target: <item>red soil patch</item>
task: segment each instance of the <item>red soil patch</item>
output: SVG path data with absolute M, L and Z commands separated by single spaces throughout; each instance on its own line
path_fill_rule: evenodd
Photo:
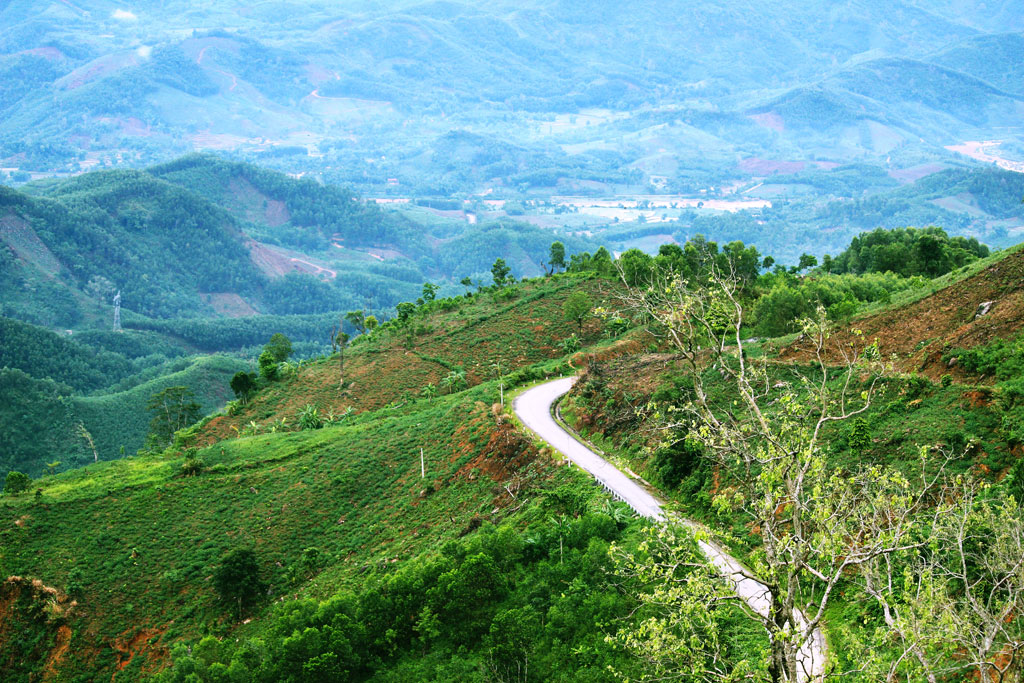
M 780 161 L 763 159 L 755 157 L 742 160 L 737 164 L 738 168 L 745 172 L 760 176 L 771 175 L 778 173 L 788 174 L 798 172 L 804 170 L 806 166 L 806 162 L 796 161 Z
M 959 379 L 968 378 L 959 368 L 948 368 L 942 360 L 943 352 L 950 348 L 971 348 L 986 344 L 995 339 L 1011 337 L 1019 333 L 1024 325 L 1024 252 L 1017 252 L 973 276 L 949 286 L 910 305 L 852 321 L 829 341 L 830 357 L 839 359 L 839 349 L 849 348 L 849 343 L 859 347 L 877 340 L 883 359 L 895 354 L 897 367 L 905 371 L 915 371 L 936 379 L 947 373 Z M 780 358 L 791 361 L 807 361 L 814 355 L 808 342 L 798 341 L 780 351 Z M 975 319 L 979 303 L 994 302 L 988 314 Z M 859 339 L 853 332 L 856 328 L 864 333 Z
M 785 125 L 781 116 L 773 112 L 749 115 L 749 118 L 758 124 L 764 127 L 781 133 L 785 129 Z
M 58 667 L 66 655 L 70 647 L 72 632 L 70 626 L 64 624 L 58 627 L 56 636 L 54 649 L 51 652 L 44 668 L 43 681 L 48 681 L 58 679 Z
M 161 635 L 160 631 L 143 629 L 139 631 L 127 641 L 119 640 L 112 644 L 112 649 L 117 652 L 118 660 L 116 667 L 119 672 L 127 667 L 135 656 L 142 654 L 153 648 L 148 641 L 154 637 Z M 112 679 L 116 680 L 116 673 Z
M 38 47 L 22 51 L 22 54 L 30 54 L 46 58 L 52 60 L 62 60 L 66 58 L 62 51 L 54 47 Z
M 208 304 L 219 314 L 226 317 L 235 318 L 256 315 L 257 311 L 238 294 L 230 293 L 205 293 L 201 295 L 204 301 Z
M 595 363 L 608 361 L 623 356 L 639 354 L 643 350 L 643 346 L 637 339 L 623 339 L 606 348 L 590 353 L 578 353 L 572 357 L 572 364 L 574 367 L 589 366 Z
M 246 243 L 252 262 L 263 272 L 272 277 L 279 277 L 291 272 L 296 272 L 312 274 L 330 278 L 336 277 L 336 271 L 318 263 L 306 256 L 293 256 L 286 250 L 250 240 Z

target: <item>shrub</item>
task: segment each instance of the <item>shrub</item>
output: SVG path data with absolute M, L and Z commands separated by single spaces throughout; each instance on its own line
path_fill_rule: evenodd
M 266 590 L 266 586 L 260 578 L 259 569 L 254 551 L 250 549 L 236 549 L 225 556 L 220 565 L 213 574 L 213 584 L 222 602 L 236 607 L 238 617 L 248 607 L 255 603 Z
M 7 475 L 4 488 L 4 494 L 14 495 L 22 492 L 30 488 L 31 480 L 26 474 L 15 471 L 10 471 Z
M 298 414 L 298 422 L 300 429 L 304 430 L 315 429 L 321 429 L 324 425 L 324 420 L 320 417 L 318 407 L 308 403 Z
M 197 457 L 197 452 L 195 448 L 190 448 L 186 450 L 184 462 L 182 466 L 182 472 L 184 476 L 196 476 L 204 469 L 205 465 L 204 461 Z

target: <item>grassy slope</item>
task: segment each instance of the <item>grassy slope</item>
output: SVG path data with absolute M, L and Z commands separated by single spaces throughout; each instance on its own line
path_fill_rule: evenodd
M 414 337 L 410 349 L 406 336 L 380 333 L 349 346 L 345 360 L 346 390 L 338 392 L 338 361 L 312 364 L 301 369 L 297 378 L 276 391 L 257 396 L 244 411 L 234 416 L 213 419 L 199 439 L 201 443 L 229 436 L 252 420 L 264 425 L 283 417 L 291 422 L 306 403 L 318 406 L 324 412 L 341 413 L 350 406 L 357 411 L 370 410 L 420 397 L 423 387 L 432 382 L 440 389 L 440 380 L 455 368 L 464 368 L 470 386 L 498 375 L 492 364 L 500 361 L 505 371 L 563 355 L 557 343 L 576 332 L 576 326 L 565 319 L 561 309 L 567 293 L 580 288 L 587 292 L 595 306 L 611 296 L 611 284 L 607 280 L 566 277 L 520 284 L 516 298 L 496 304 L 491 294 L 478 294 L 456 311 L 434 313 L 413 323 L 427 331 Z M 590 344 L 600 338 L 601 323 L 593 318 L 584 325 L 583 341 Z
M 254 547 L 276 595 L 309 589 L 315 593 L 348 581 L 359 567 L 407 558 L 463 531 L 474 516 L 500 520 L 502 506 L 511 500 L 487 473 L 501 479 L 506 462 L 487 456 L 495 421 L 483 401 L 490 388 L 482 387 L 426 403 L 404 415 L 374 414 L 354 425 L 295 433 L 277 433 L 222 442 L 199 452 L 208 469 L 197 478 L 180 477 L 181 456 L 149 456 L 99 464 L 40 481 L 42 498 L 5 499 L 0 569 L 4 575 L 27 574 L 56 586 L 80 583 L 72 646 L 81 655 L 61 662 L 64 672 L 111 672 L 142 650 L 150 666 L 160 664 L 167 645 L 180 637 L 194 638 L 211 629 L 222 633 L 226 627 L 208 582 L 215 565 L 226 552 L 237 547 Z M 291 585 L 285 572 L 312 545 L 326 553 L 334 567 L 312 586 Z M 425 483 L 419 476 L 419 447 L 423 447 L 429 479 L 437 492 L 424 496 Z
M 106 460 L 119 457 L 123 446 L 125 454 L 133 454 L 143 445 L 148 429 L 151 415 L 146 408 L 147 402 L 152 395 L 170 386 L 185 385 L 193 391 L 205 414 L 221 408 L 233 395 L 229 387 L 229 381 L 236 372 L 249 369 L 250 364 L 240 359 L 223 356 L 200 357 L 186 369 L 158 377 L 125 391 L 102 395 L 70 398 L 76 413 L 94 438 L 99 458 Z
M 199 477 L 181 477 L 182 454 L 152 455 L 101 463 L 33 482 L 42 494 L 2 498 L 0 511 L 0 574 L 39 577 L 45 585 L 69 589 L 78 606 L 37 634 L 36 657 L 67 678 L 111 674 L 124 667 L 124 680 L 165 664 L 169 645 L 183 638 L 194 639 L 208 632 L 226 634 L 230 628 L 208 582 L 222 555 L 237 547 L 254 547 L 276 600 L 290 594 L 321 596 L 347 584 L 368 567 L 383 566 L 437 547 L 483 520 L 502 520 L 511 499 L 501 484 L 516 470 L 528 479 L 518 498 L 574 477 L 533 458 L 529 441 L 506 437 L 489 408 L 498 390 L 493 382 L 429 401 L 422 399 L 353 416 L 343 425 L 316 431 L 265 434 L 216 442 L 198 452 L 207 467 Z M 597 281 L 558 280 L 523 288 L 542 294 L 530 302 L 528 294 L 500 308 L 479 299 L 459 313 L 438 316 L 430 321 L 438 332 L 417 340 L 417 348 L 471 366 L 489 361 L 503 344 L 522 351 L 521 364 L 552 356 L 554 352 L 537 344 L 570 332 L 561 318 L 561 300 L 574 285 L 597 291 Z M 430 368 L 433 380 L 445 366 L 404 351 L 397 340 L 362 352 L 370 363 L 360 409 L 373 409 L 420 385 L 421 377 L 409 373 L 409 362 Z M 333 391 L 334 362 L 312 363 L 294 383 L 274 385 L 252 408 L 264 411 L 275 405 L 286 416 L 293 406 Z M 309 583 L 288 573 L 307 548 L 316 546 L 330 560 L 327 568 Z M 0 629 L 0 662 L 21 651 L 22 641 Z M 427 467 L 427 480 L 420 479 L 419 450 L 422 446 Z M 60 643 L 69 643 L 74 656 L 67 656 Z M 529 316 L 536 325 L 524 328 L 521 321 Z

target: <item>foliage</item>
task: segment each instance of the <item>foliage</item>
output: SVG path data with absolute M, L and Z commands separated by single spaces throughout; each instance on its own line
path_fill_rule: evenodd
M 584 291 L 575 291 L 568 296 L 563 306 L 563 313 L 568 320 L 577 324 L 578 332 L 582 336 L 584 322 L 591 314 L 593 306 L 591 300 Z
M 241 548 L 232 551 L 223 558 L 213 575 L 212 584 L 221 600 L 236 610 L 236 617 L 240 618 L 244 611 L 254 606 L 266 591 L 266 584 L 261 580 L 259 567 L 254 550 Z
M 93 349 L 78 343 L 74 337 L 65 337 L 39 327 L 8 318 L 0 317 L 0 367 L 16 368 L 38 379 L 49 379 L 70 386 L 79 391 L 90 391 L 108 386 L 133 373 L 133 365 L 124 357 L 108 351 Z
M 917 275 L 933 278 L 965 265 L 976 259 L 989 256 L 989 249 L 975 238 L 951 237 L 941 228 L 931 227 L 922 229 L 909 228 L 885 230 L 880 228 L 854 237 L 849 247 L 831 260 L 830 272 L 839 273 L 893 272 L 905 277 Z
M 491 268 L 491 272 L 494 285 L 499 288 L 504 286 L 509 281 L 511 270 L 506 264 L 503 258 L 498 257 L 495 261 Z
M 201 418 L 201 405 L 195 401 L 195 394 L 187 386 L 169 386 L 152 395 L 145 407 L 152 413 L 149 430 L 146 440 L 146 449 L 151 450 L 161 450 L 172 444 L 174 433 L 191 425 Z
M 549 252 L 548 265 L 551 272 L 558 272 L 558 270 L 566 268 L 565 253 L 565 246 L 561 241 L 556 241 L 551 244 Z
M 614 638 L 604 635 L 635 619 L 629 613 L 639 605 L 617 589 L 620 582 L 639 588 L 648 597 L 645 581 L 613 572 L 616 566 L 609 552 L 610 541 L 632 549 L 637 541 L 637 528 L 620 526 L 603 513 L 587 512 L 578 519 L 562 522 L 534 515 L 525 527 L 483 525 L 477 532 L 388 571 L 379 571 L 355 589 L 340 591 L 325 598 L 290 601 L 272 611 L 260 636 L 236 641 L 229 639 L 174 652 L 174 666 L 159 677 L 160 681 L 181 681 L 192 671 L 199 681 L 211 681 L 223 668 L 264 680 L 282 680 L 298 669 L 324 680 L 367 680 L 373 678 L 412 680 L 557 680 L 606 680 L 606 666 L 633 677 L 644 670 L 620 651 Z M 726 620 L 717 638 L 728 647 L 742 642 L 735 624 Z
M 26 474 L 12 470 L 7 473 L 3 493 L 10 495 L 14 495 L 22 492 L 28 489 L 31 484 L 31 480 Z
M 172 386 L 186 386 L 194 393 L 204 415 L 220 408 L 232 394 L 228 386 L 232 375 L 249 367 L 249 363 L 236 358 L 216 355 L 187 360 L 183 367 L 143 382 L 124 390 L 86 397 L 73 397 L 67 400 L 75 415 L 93 437 L 99 460 L 106 460 L 133 453 L 143 447 L 149 428 L 150 419 L 146 406 L 152 395 Z M 90 451 L 81 455 L 75 464 L 84 464 L 84 460 L 92 461 L 94 454 Z
M 746 359 L 740 337 L 744 317 L 736 280 L 713 277 L 707 284 L 691 286 L 670 274 L 641 288 L 629 288 L 623 299 L 628 308 L 657 322 L 681 357 L 689 387 L 678 402 L 648 405 L 651 420 L 672 438 L 684 437 L 699 442 L 721 483 L 712 501 L 721 512 L 740 515 L 757 531 L 762 548 L 739 575 L 771 587 L 766 610 L 749 609 L 744 613 L 766 630 L 771 647 L 763 670 L 769 681 L 796 681 L 798 668 L 815 665 L 804 652 L 805 643 L 813 642 L 832 596 L 848 574 L 899 554 L 917 533 L 916 516 L 944 475 L 941 462 L 936 471 L 925 468 L 912 480 L 893 468 L 874 465 L 839 474 L 826 467 L 822 429 L 831 423 L 855 419 L 870 408 L 883 366 L 855 348 L 842 350 L 845 364 L 833 368 L 822 359 L 830 333 L 823 308 L 802 326 L 817 359 L 814 379 L 799 375 L 794 383 L 772 383 L 765 360 Z M 708 375 L 726 378 L 732 400 L 724 404 L 710 392 Z M 689 615 L 701 602 L 679 600 L 672 608 L 673 615 Z M 707 676 L 716 676 L 717 657 L 695 660 Z M 700 638 L 701 624 L 687 623 L 683 638 Z M 660 652 L 665 646 L 655 638 L 655 649 Z M 641 640 L 641 631 L 633 628 L 632 636 Z M 670 558 L 670 568 L 680 560 Z
M 92 454 L 78 432 L 79 419 L 68 397 L 72 389 L 49 380 L 34 379 L 20 370 L 3 368 L 0 372 L 0 477 L 5 476 L 8 471 L 17 470 L 34 477 L 43 474 L 45 464 L 59 454 L 66 466 L 75 467 L 92 461 Z
M 639 680 L 654 681 L 673 679 L 692 681 L 724 681 L 764 680 L 763 652 L 730 648 L 727 636 L 731 620 L 742 619 L 735 597 L 721 579 L 714 566 L 707 563 L 691 531 L 676 525 L 661 525 L 645 529 L 642 542 L 634 552 L 612 546 L 611 551 L 617 574 L 651 589 L 636 593 L 640 607 L 636 625 L 620 629 L 613 639 L 644 664 Z
M 230 383 L 230 388 L 238 399 L 244 403 L 249 399 L 254 392 L 258 389 L 257 376 L 252 372 L 239 371 L 232 376 Z
M 324 425 L 324 421 L 320 415 L 319 408 L 308 403 L 300 412 L 297 417 L 299 428 L 304 430 L 309 429 L 321 429 Z
M 279 363 L 283 363 L 292 355 L 293 351 L 291 340 L 283 334 L 279 333 L 274 333 L 268 342 L 263 346 L 263 351 L 269 353 L 274 362 Z

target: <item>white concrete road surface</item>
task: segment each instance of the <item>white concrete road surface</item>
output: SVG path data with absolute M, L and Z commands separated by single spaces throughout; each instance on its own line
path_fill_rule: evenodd
M 658 521 L 666 521 L 666 515 L 659 501 L 644 488 L 562 428 L 552 416 L 552 405 L 571 389 L 577 378 L 570 377 L 551 381 L 529 389 L 515 400 L 513 409 L 522 423 L 570 460 L 590 474 L 617 499 L 626 503 L 642 516 Z M 716 544 L 700 541 L 699 546 L 707 558 L 734 587 L 737 593 L 754 611 L 767 616 L 771 595 L 765 585 L 744 575 L 740 563 Z M 801 650 L 798 659 L 798 679 L 800 683 L 822 680 L 825 668 L 825 638 L 818 628 Z M 680 520 L 691 526 L 695 526 L 692 522 Z M 798 614 L 798 620 L 803 620 L 803 614 Z

